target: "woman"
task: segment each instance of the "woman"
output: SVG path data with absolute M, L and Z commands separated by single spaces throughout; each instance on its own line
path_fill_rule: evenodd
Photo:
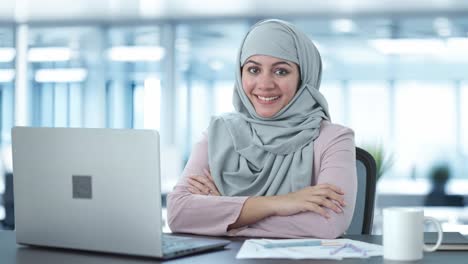
M 213 118 L 207 132 L 195 146 L 180 181 L 168 197 L 168 222 L 172 231 L 198 234 L 267 237 L 309 237 L 334 238 L 344 233 L 351 221 L 356 197 L 356 179 L 354 133 L 348 128 L 330 123 L 327 101 L 318 90 L 321 79 L 321 60 L 318 50 L 307 36 L 289 23 L 279 20 L 265 20 L 254 25 L 244 38 L 238 56 L 233 102 L 236 112 Z

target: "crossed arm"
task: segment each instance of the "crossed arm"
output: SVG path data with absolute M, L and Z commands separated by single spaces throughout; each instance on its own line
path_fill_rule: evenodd
M 328 219 L 330 218 L 330 214 L 324 208 L 329 208 L 338 214 L 343 212 L 342 208 L 346 205 L 343 196 L 343 191 L 339 188 L 330 184 L 319 184 L 314 186 L 310 186 L 295 192 L 289 193 L 284 195 L 268 196 L 254 196 L 247 199 L 244 204 L 237 220 L 228 226 L 228 230 L 238 228 L 255 223 L 270 216 L 289 216 L 304 212 L 314 212 Z M 208 170 L 204 169 L 204 175 L 196 175 L 188 176 L 188 182 L 191 186 L 187 188 L 192 194 L 205 195 L 221 196 L 215 184 L 213 179 Z
M 195 146 L 190 159 L 184 171 L 184 176 L 168 198 L 168 215 L 169 225 L 172 231 L 209 235 L 228 235 L 274 237 L 316 237 L 333 238 L 342 234 L 348 226 L 352 217 L 356 193 L 356 179 L 354 145 L 352 131 L 348 129 L 339 134 L 324 147 L 325 151 L 317 159 L 314 164 L 317 184 L 289 194 L 273 196 L 237 197 L 226 197 L 220 195 L 208 171 L 207 152 L 207 142 L 206 137 Z M 320 144 L 315 145 L 320 148 Z

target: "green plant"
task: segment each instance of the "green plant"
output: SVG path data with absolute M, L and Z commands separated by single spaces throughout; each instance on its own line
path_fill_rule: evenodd
M 394 162 L 394 157 L 392 153 L 388 153 L 384 148 L 382 144 L 370 144 L 363 147 L 363 148 L 370 153 L 373 157 L 376 163 L 377 179 L 376 178 L 377 182 L 381 176 L 382 176 L 393 166 Z
M 434 185 L 441 185 L 445 186 L 450 177 L 451 172 L 450 169 L 449 165 L 446 163 L 439 163 L 441 164 L 436 164 L 431 168 L 430 173 L 430 177 Z

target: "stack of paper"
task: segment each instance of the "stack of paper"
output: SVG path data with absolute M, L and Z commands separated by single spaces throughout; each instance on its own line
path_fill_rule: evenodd
M 372 244 L 360 241 L 348 239 L 335 239 L 331 240 L 321 239 L 251 239 L 245 241 L 235 258 L 241 259 L 250 258 L 275 258 L 298 259 L 330 259 L 357 258 L 366 258 L 372 256 L 382 256 L 383 250 L 381 245 Z

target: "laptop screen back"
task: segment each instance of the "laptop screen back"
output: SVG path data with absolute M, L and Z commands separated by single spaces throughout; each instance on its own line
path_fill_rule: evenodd
M 13 167 L 16 235 L 18 243 L 36 245 L 102 251 L 147 256 L 162 256 L 161 247 L 161 213 L 159 137 L 157 131 L 147 130 L 130 130 L 79 128 L 44 128 L 16 127 L 12 129 L 13 145 Z

